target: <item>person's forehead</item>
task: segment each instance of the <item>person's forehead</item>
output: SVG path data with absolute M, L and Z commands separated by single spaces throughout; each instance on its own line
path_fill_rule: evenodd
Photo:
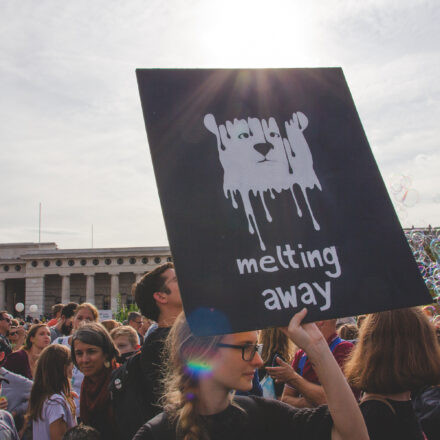
M 102 348 L 98 346 L 86 343 L 77 339 L 75 340 L 74 341 L 74 349 L 76 350 L 80 350 L 97 349 L 102 350 Z
M 124 335 L 121 335 L 114 338 L 114 340 L 115 343 L 124 343 L 128 344 L 129 343 L 129 339 L 128 336 Z
M 222 342 L 225 343 L 235 344 L 240 345 L 248 343 L 253 344 L 257 342 L 258 336 L 256 331 L 249 331 L 251 332 L 246 332 L 230 334 L 226 335 L 222 338 Z
M 43 326 L 39 328 L 38 328 L 36 332 L 36 334 L 49 333 L 50 333 L 50 331 L 48 327 L 47 326 Z

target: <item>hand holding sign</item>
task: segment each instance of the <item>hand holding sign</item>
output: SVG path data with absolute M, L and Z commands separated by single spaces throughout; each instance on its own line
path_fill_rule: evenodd
M 316 349 L 320 350 L 321 345 L 328 346 L 322 334 L 318 328 L 314 323 L 310 323 L 302 324 L 302 321 L 305 317 L 307 313 L 307 309 L 303 308 L 300 312 L 296 313 L 291 319 L 286 331 L 288 336 L 296 345 L 307 353 Z

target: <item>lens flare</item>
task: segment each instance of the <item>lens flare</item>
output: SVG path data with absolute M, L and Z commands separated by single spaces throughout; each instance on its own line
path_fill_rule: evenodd
M 203 361 L 195 360 L 191 360 L 187 361 L 185 370 L 187 374 L 188 374 L 195 377 L 206 377 L 211 375 L 212 373 L 212 366 Z

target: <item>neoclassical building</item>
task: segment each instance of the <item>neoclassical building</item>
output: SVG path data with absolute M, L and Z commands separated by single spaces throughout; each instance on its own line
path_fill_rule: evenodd
M 158 265 L 171 260 L 170 247 L 143 247 L 88 249 L 58 249 L 56 243 L 12 243 L 10 244 L 0 244 L 0 310 L 5 309 L 15 314 L 14 306 L 19 302 L 25 304 L 25 314 L 37 317 L 50 311 L 52 305 L 60 302 L 65 303 L 71 301 L 79 303 L 87 301 L 95 304 L 98 309 L 107 309 L 116 310 L 118 298 L 120 294 L 122 303 L 128 304 L 134 301 L 131 294 L 131 285 L 145 273 L 152 270 Z M 39 308 L 34 314 L 29 309 L 32 304 Z

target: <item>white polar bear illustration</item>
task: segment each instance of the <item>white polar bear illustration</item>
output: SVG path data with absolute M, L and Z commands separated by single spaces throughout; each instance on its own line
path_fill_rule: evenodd
M 302 218 L 302 211 L 299 206 L 293 191 L 293 185 L 296 184 L 300 187 L 307 205 L 315 230 L 321 229 L 311 210 L 306 191 L 315 187 L 322 190 L 320 183 L 314 171 L 312 155 L 303 133 L 308 123 L 307 117 L 302 112 L 295 112 L 289 121 L 285 122 L 285 127 L 287 138 L 283 138 L 277 123 L 274 118 L 264 119 L 252 118 L 228 121 L 223 124 L 217 125 L 215 118 L 212 114 L 206 114 L 204 118 L 204 126 L 216 136 L 220 162 L 224 171 L 224 178 L 223 187 L 226 198 L 230 198 L 234 208 L 238 208 L 235 193 L 239 193 L 242 199 L 249 228 L 249 232 L 258 236 L 261 250 L 266 250 L 258 226 L 250 200 L 250 192 L 259 196 L 265 211 L 267 220 L 271 222 L 272 218 L 266 205 L 264 195 L 267 190 L 273 200 L 277 194 L 284 190 L 290 191 L 296 206 L 298 216 Z

